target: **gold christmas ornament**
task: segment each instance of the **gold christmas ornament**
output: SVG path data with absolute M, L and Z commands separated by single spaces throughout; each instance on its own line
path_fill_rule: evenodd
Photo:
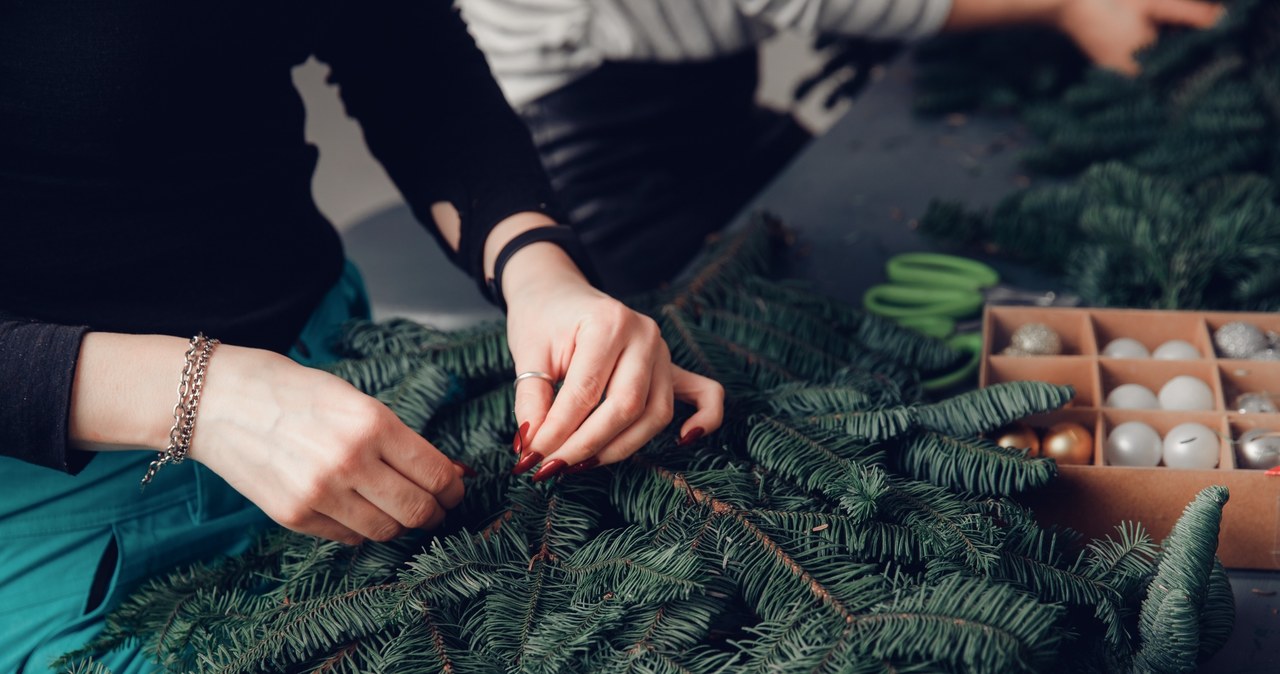
M 1082 425 L 1072 422 L 1062 422 L 1052 426 L 1046 431 L 1041 444 L 1043 456 L 1055 459 L 1060 465 L 1088 465 L 1092 463 L 1094 448 L 1093 435 Z
M 1022 423 L 1014 423 L 1003 428 L 994 436 L 993 440 L 999 447 L 1019 449 L 1029 449 L 1029 456 L 1039 456 L 1041 447 L 1040 438 L 1034 429 Z

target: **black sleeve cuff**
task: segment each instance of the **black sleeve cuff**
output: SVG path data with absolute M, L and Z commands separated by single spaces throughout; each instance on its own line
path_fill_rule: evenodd
M 0 398 L 0 454 L 38 465 L 72 474 L 80 472 L 95 454 L 69 447 L 68 436 L 72 386 L 82 337 L 89 329 L 84 326 L 66 326 L 0 316 Z

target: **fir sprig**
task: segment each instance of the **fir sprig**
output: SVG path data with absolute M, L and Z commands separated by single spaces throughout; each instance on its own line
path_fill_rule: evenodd
M 1043 530 L 1008 496 L 1043 485 L 1054 473 L 1052 462 L 997 447 L 977 435 L 1016 418 L 1054 408 L 1072 396 L 1067 388 L 1021 381 L 931 404 L 918 399 L 918 371 L 946 365 L 955 355 L 937 342 L 900 330 L 842 305 L 759 277 L 782 234 L 774 222 L 729 236 L 707 254 L 705 266 L 685 283 L 648 299 L 647 309 L 658 316 L 677 362 L 725 379 L 728 398 L 724 428 L 688 447 L 677 446 L 674 425 L 625 463 L 537 484 L 509 475 L 514 424 L 507 363 L 495 355 L 501 330 L 482 328 L 454 336 L 404 322 L 352 325 L 345 348 L 357 357 L 331 368 L 398 411 L 442 450 L 477 469 L 462 503 L 440 531 L 354 548 L 274 529 L 244 555 L 191 567 L 148 584 L 113 614 L 103 636 L 64 663 L 98 674 L 87 655 L 140 641 L 162 668 L 176 672 L 636 672 L 712 674 L 723 672 L 1018 672 L 1051 666 L 1088 672 L 1137 661 L 1157 672 L 1188 652 L 1207 655 L 1225 636 L 1216 624 L 1231 610 L 1223 573 L 1212 563 L 1220 498 L 1197 499 L 1155 565 L 1153 546 L 1140 529 L 1124 526 L 1117 537 L 1084 544 L 1072 533 Z M 1129 629 L 1140 611 L 1150 615 L 1137 635 Z M 797 327 L 784 333 L 774 327 L 781 316 Z

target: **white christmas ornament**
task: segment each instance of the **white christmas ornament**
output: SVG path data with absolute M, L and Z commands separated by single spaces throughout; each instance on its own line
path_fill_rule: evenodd
M 1184 340 L 1170 340 L 1157 347 L 1152 353 L 1152 357 L 1159 360 L 1196 360 L 1201 358 L 1201 354 L 1195 346 Z
M 1187 375 L 1181 375 L 1173 378 L 1162 387 L 1159 393 L 1158 398 L 1161 408 L 1167 410 L 1212 410 L 1214 406 L 1214 398 L 1213 393 L 1209 386 L 1198 378 Z
M 1117 338 L 1106 345 L 1101 355 L 1110 358 L 1133 359 L 1145 359 L 1150 357 L 1151 355 L 1146 346 L 1135 339 L 1129 338 Z
M 1163 460 L 1166 466 L 1173 468 L 1200 469 L 1212 469 L 1218 465 L 1220 443 L 1217 434 L 1204 425 L 1193 422 L 1177 425 L 1167 433 L 1163 442 Z
M 1118 425 L 1109 434 L 1103 451 L 1107 465 L 1122 466 L 1153 467 L 1159 463 L 1162 455 L 1162 442 L 1158 433 L 1150 425 L 1136 421 L 1130 421 Z
M 1111 391 L 1108 395 L 1105 403 L 1107 407 L 1123 409 L 1159 409 L 1161 405 L 1155 394 L 1147 387 L 1137 384 L 1122 384 Z

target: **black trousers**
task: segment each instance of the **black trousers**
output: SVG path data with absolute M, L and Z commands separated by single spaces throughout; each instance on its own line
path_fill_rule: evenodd
M 618 295 L 651 289 L 671 279 L 694 257 L 708 234 L 722 228 L 766 184 L 809 139 L 809 134 L 788 115 L 759 108 L 754 102 L 758 78 L 758 56 L 754 50 L 710 62 L 678 65 L 610 63 L 518 110 L 530 128 L 565 213 L 592 254 L 607 290 Z

